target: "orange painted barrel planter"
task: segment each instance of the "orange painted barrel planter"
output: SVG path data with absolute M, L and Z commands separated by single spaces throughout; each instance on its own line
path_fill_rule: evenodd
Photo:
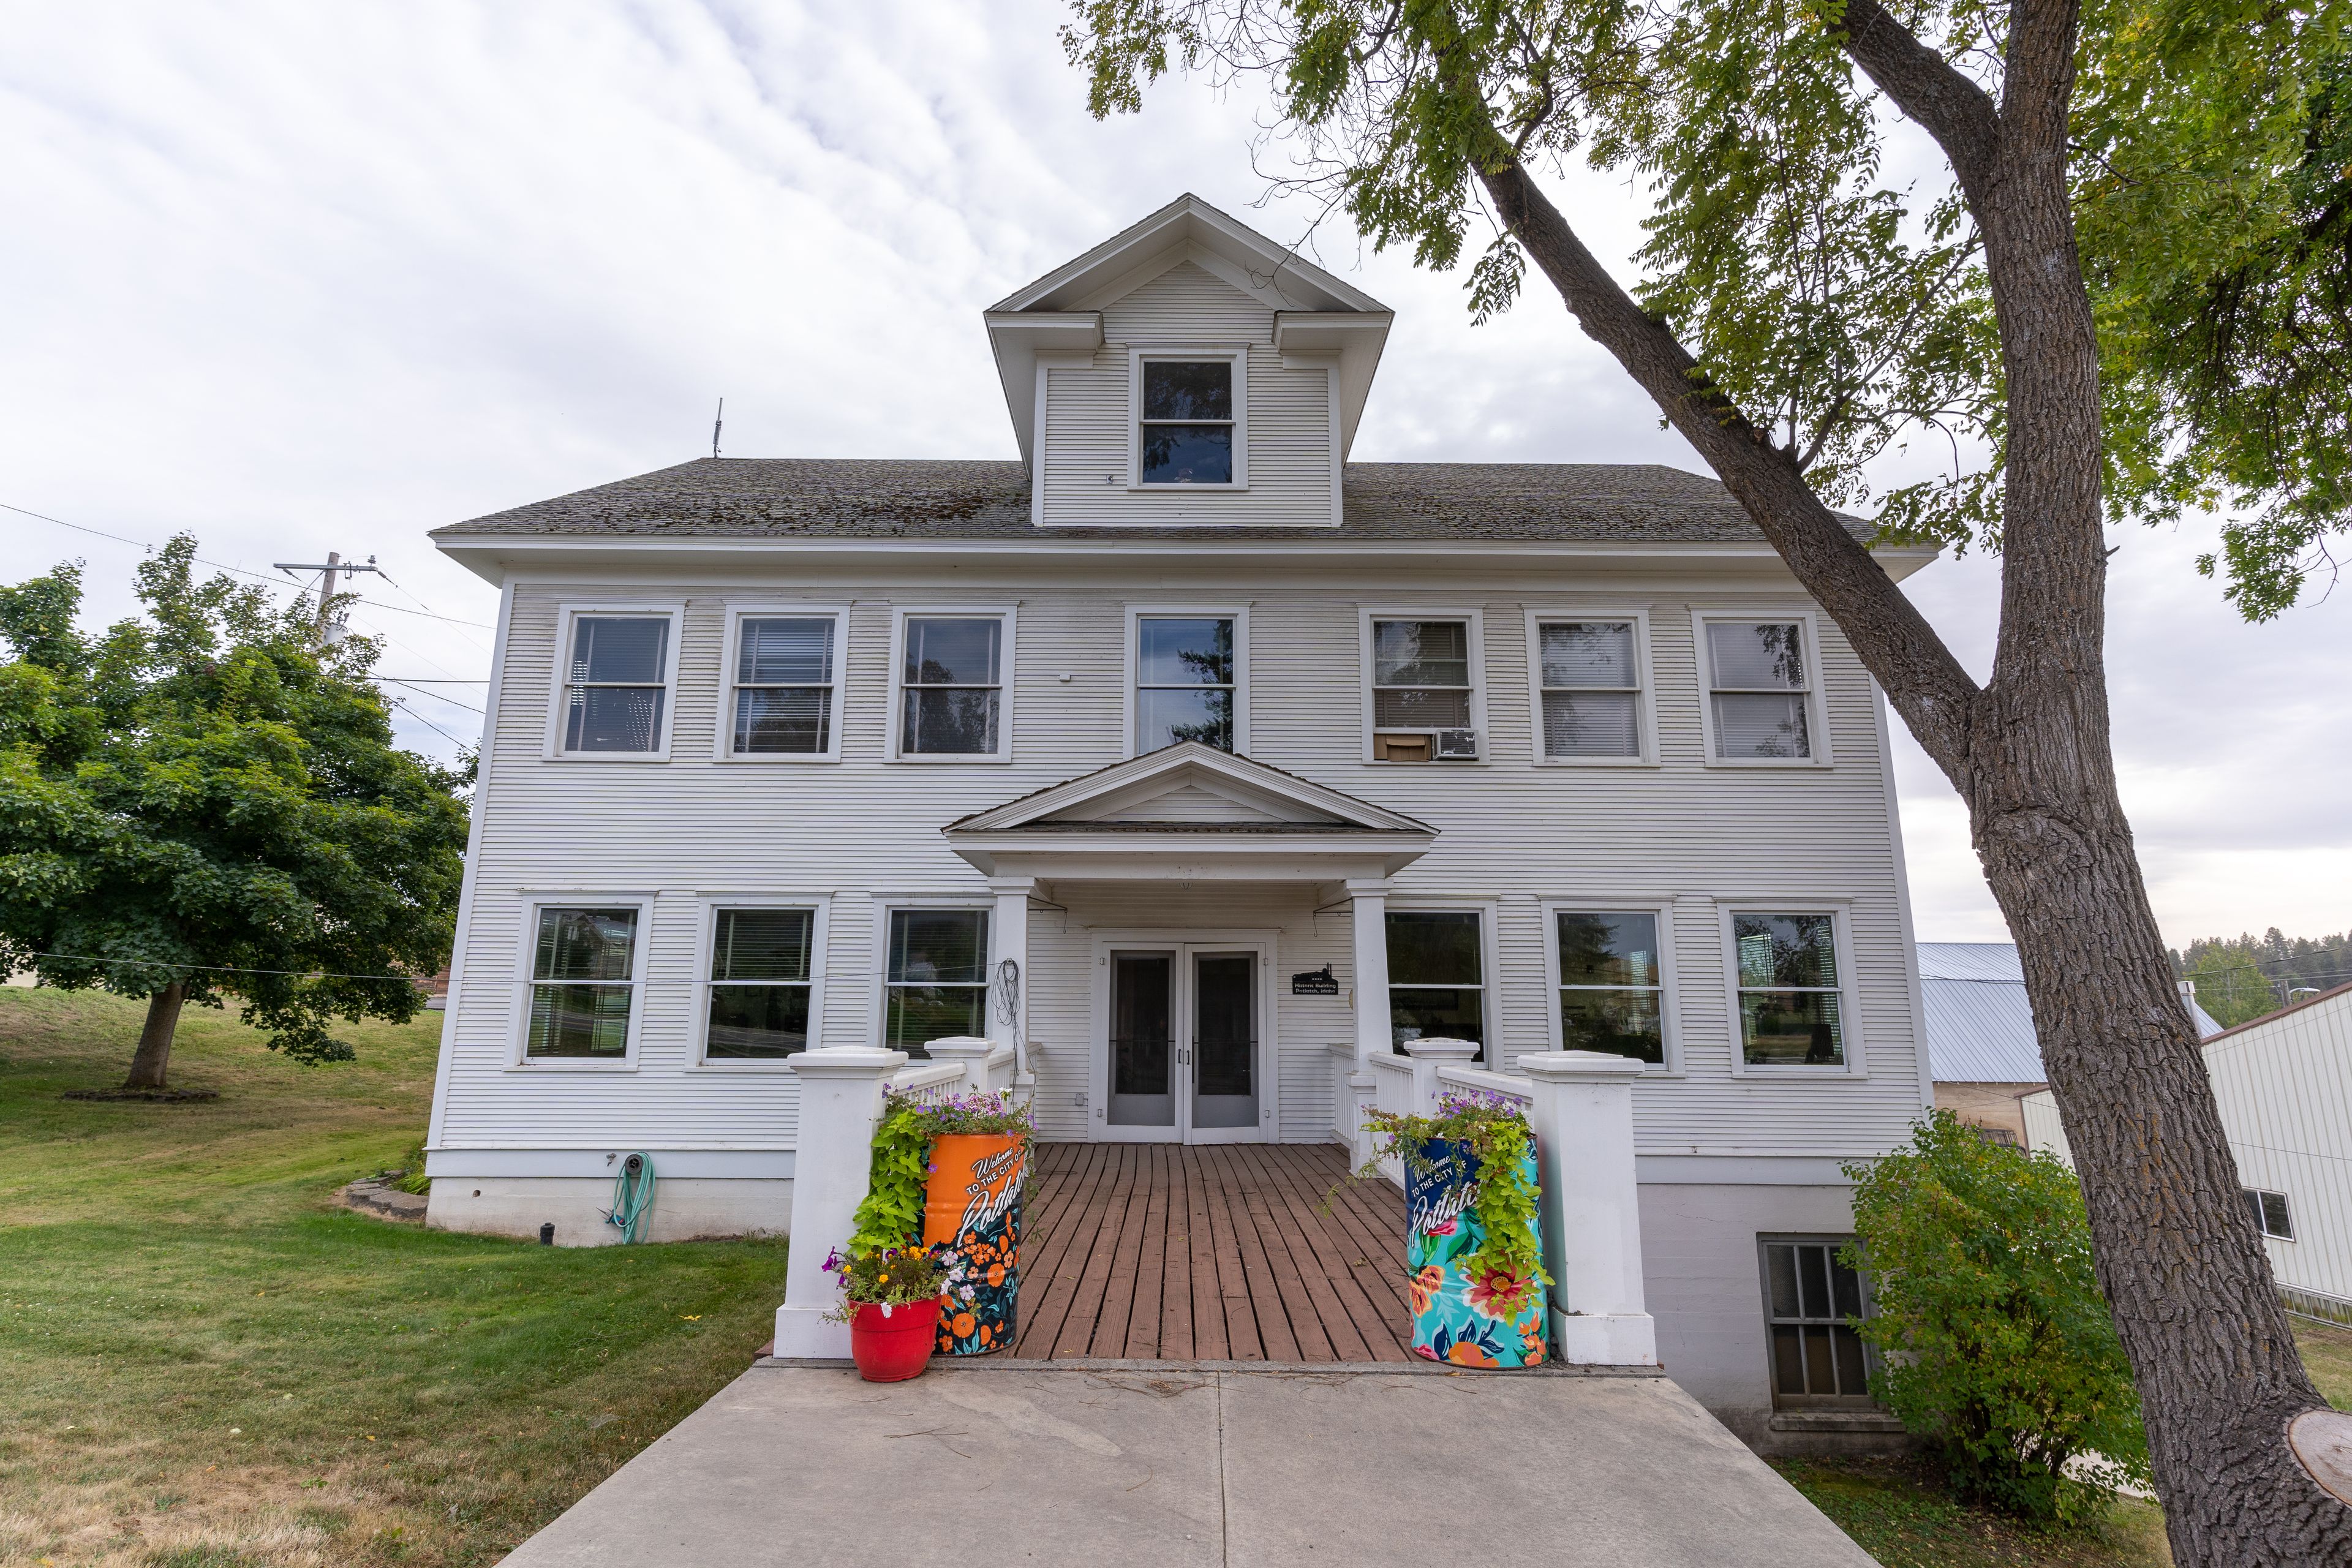
M 985 1354 L 1008 1347 L 1015 1335 L 1021 1199 L 1029 1151 L 1024 1134 L 943 1134 L 932 1143 L 922 1240 L 950 1273 L 937 1338 L 937 1350 L 948 1354 Z

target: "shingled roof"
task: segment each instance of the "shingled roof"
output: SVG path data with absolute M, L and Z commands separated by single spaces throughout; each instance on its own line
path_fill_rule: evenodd
M 1635 542 L 1760 542 L 1760 535 L 1720 482 L 1658 465 L 1349 463 L 1344 470 L 1344 525 L 1337 530 L 1244 526 L 1036 528 L 1031 522 L 1029 477 L 1021 463 L 1000 461 L 699 458 L 683 464 L 436 530 L 438 535 L 484 535 L 999 539 L 1008 538 L 1299 539 L 1304 535 L 1346 541 L 1485 540 Z M 1872 536 L 1870 522 L 1847 519 L 1858 539 Z

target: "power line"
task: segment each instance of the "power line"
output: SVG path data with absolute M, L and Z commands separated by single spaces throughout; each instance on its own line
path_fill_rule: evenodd
M 394 695 L 391 700 L 393 703 L 409 715 L 461 748 L 470 745 L 478 744 L 478 740 L 474 742 L 468 742 L 443 729 L 419 712 L 406 700 Z
M 426 692 L 422 693 L 442 702 L 481 715 L 485 714 L 485 710 L 435 693 Z M 389 677 L 374 676 L 373 679 L 404 687 L 411 686 L 410 682 Z

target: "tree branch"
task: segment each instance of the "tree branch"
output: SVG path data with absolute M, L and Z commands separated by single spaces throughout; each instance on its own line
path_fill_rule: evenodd
M 1969 720 L 1979 689 L 1916 608 L 1856 539 L 1808 486 L 1794 463 L 1709 380 L 1670 329 L 1643 311 L 1591 254 L 1522 166 L 1514 163 L 1479 175 L 1505 224 L 1545 271 L 1587 334 L 1608 349 L 1712 468 L 1807 590 L 1834 618 L 1924 747 L 1957 783 L 1966 773 Z
M 1922 42 L 1874 0 L 1846 0 L 1846 51 L 1906 115 L 1927 130 L 1940 145 L 1972 203 L 1981 201 L 1989 187 L 2000 144 L 2000 113 L 1984 90 Z

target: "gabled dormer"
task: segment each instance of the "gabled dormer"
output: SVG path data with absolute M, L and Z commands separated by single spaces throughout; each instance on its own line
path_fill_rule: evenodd
M 1393 314 L 1379 302 L 1189 194 L 995 305 L 984 314 L 1032 489 L 1032 522 L 1039 528 L 1201 525 L 1338 527 L 1341 521 L 1341 474 Z

